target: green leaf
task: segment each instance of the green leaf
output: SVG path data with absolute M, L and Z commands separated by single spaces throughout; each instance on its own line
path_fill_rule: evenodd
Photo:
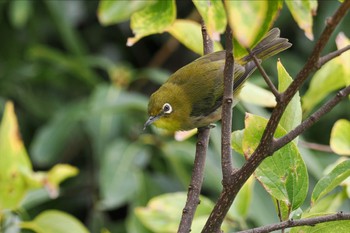
M 311 40 L 314 38 L 312 29 L 313 25 L 313 15 L 316 15 L 317 5 L 317 1 L 311 0 L 302 0 L 288 1 L 286 0 L 285 2 L 291 13 L 294 19 L 302 30 L 304 30 L 304 32 L 307 38 Z
M 349 121 L 345 119 L 339 119 L 334 125 L 331 132 L 330 145 L 333 151 L 340 155 L 345 155 L 349 156 L 350 154 L 350 121 Z
M 32 11 L 32 1 L 11 1 L 10 4 L 10 20 L 14 27 L 20 29 L 24 27 L 28 20 L 31 15 Z
M 308 188 L 308 175 L 306 167 L 296 145 L 292 142 L 277 151 L 271 156 L 265 159 L 256 170 L 255 175 L 262 184 L 266 190 L 268 192 L 275 198 L 287 204 L 293 210 L 297 209 L 304 201 L 306 197 Z M 247 114 L 245 120 L 245 127 L 243 138 L 243 150 L 246 157 L 250 156 L 258 145 L 267 123 L 267 119 L 251 114 Z M 286 134 L 286 131 L 279 125 L 274 136 L 278 138 Z
M 328 174 L 319 180 L 314 189 L 312 193 L 311 199 L 311 203 L 312 205 L 318 201 L 321 198 L 330 192 L 343 181 L 348 177 L 350 176 L 350 160 L 347 160 L 339 164 Z
M 133 199 L 139 184 L 138 173 L 139 171 L 135 163 L 136 158 L 140 159 L 141 158 L 147 156 L 147 150 L 136 143 L 131 144 L 125 141 L 119 140 L 109 146 L 106 150 L 101 163 L 99 181 L 101 196 L 101 201 L 100 206 L 104 209 L 109 209 L 114 208 L 126 203 L 128 201 Z
M 118 1 L 100 0 L 98 8 L 98 18 L 101 24 L 105 26 L 113 24 L 122 22 L 128 20 L 133 13 L 138 11 L 148 6 L 153 4 L 155 1 L 151 0 L 145 1 Z
M 245 82 L 245 83 L 240 93 L 239 98 L 244 101 L 250 103 L 261 106 L 266 107 L 273 107 L 276 105 L 276 101 L 274 95 L 269 91 L 249 82 Z
M 193 2 L 204 21 L 207 28 L 208 34 L 213 41 L 220 41 L 220 34 L 224 32 L 226 27 L 227 22 L 225 10 L 222 2 L 221 1 L 211 0 L 206 1 L 200 0 L 193 0 Z
M 302 99 L 303 107 L 303 111 L 307 113 L 309 112 L 327 96 L 331 92 L 345 86 L 345 82 L 343 76 L 345 76 L 343 66 L 339 57 L 337 57 L 324 65 L 321 69 L 316 72 L 311 81 L 309 88 L 305 94 Z
M 86 107 L 86 102 L 82 101 L 83 102 L 73 103 L 58 112 L 46 125 L 39 129 L 33 140 L 30 150 L 33 161 L 37 164 L 41 166 L 51 166 L 59 161 L 61 157 L 63 152 L 68 148 L 69 142 L 73 139 L 78 139 L 80 132 L 79 125 L 86 115 L 87 105 Z
M 333 193 L 321 199 L 314 204 L 311 208 L 308 213 L 318 213 L 335 212 L 339 210 L 339 207 L 341 207 L 347 199 L 346 193 L 345 195 L 344 192 L 339 192 L 337 193 Z
M 289 103 L 286 109 L 283 114 L 279 124 L 288 132 L 290 131 L 300 124 L 302 119 L 302 110 L 299 92 L 297 92 Z M 284 92 L 288 87 L 293 80 L 285 69 L 280 61 L 277 62 L 278 80 L 278 91 L 280 92 Z M 297 145 L 298 139 L 299 138 L 297 138 L 292 141 L 296 143 Z
M 199 23 L 189 20 L 185 20 L 177 19 L 167 30 L 170 34 L 183 44 L 188 48 L 194 52 L 201 55 L 203 54 L 203 45 L 202 40 L 203 42 L 201 31 L 201 27 Z M 217 51 L 222 50 L 222 46 L 218 42 L 214 42 L 214 51 Z
M 337 221 L 327 222 L 317 224 L 314 226 L 309 226 L 295 227 L 291 229 L 290 233 L 348 233 L 350 228 L 350 220 L 345 220 L 341 221 Z M 307 216 L 307 218 L 318 217 L 327 215 L 332 213 L 318 213 L 316 214 L 311 214 Z
M 236 219 L 243 221 L 247 218 L 249 209 L 252 199 L 255 180 L 254 179 L 252 175 L 243 186 L 237 195 L 234 201 L 229 210 L 229 213 Z
M 173 193 L 165 194 L 152 198 L 149 202 L 146 207 L 137 207 L 135 210 L 136 215 L 145 226 L 151 230 L 156 233 L 162 233 L 166 232 L 169 233 L 176 232 L 181 218 L 182 210 L 185 204 L 186 200 L 187 194 L 183 192 L 182 193 Z M 209 199 L 202 196 L 200 196 L 200 203 L 197 208 L 192 225 L 192 232 L 200 232 L 204 225 L 214 205 Z M 222 230 L 227 230 L 228 223 L 225 220 L 222 226 Z
M 242 130 L 238 130 L 234 131 L 231 135 L 231 145 L 234 150 L 240 154 L 244 154 L 242 146 L 244 133 L 244 129 Z
M 41 213 L 32 221 L 26 221 L 20 223 L 21 227 L 25 229 L 29 229 L 37 233 L 65 233 L 69 232 L 80 233 L 87 233 L 89 232 L 85 226 L 77 219 L 71 215 L 68 214 L 61 211 L 53 210 L 48 210 Z
M 348 51 L 343 53 L 338 57 L 340 57 L 341 63 L 342 63 L 345 75 L 343 76 L 345 81 L 346 85 L 350 85 L 350 52 Z M 341 32 L 337 35 L 336 39 L 336 43 L 337 47 L 338 50 L 343 48 L 348 45 L 350 45 L 350 41 L 343 32 Z M 350 99 L 350 96 L 349 97 Z
M 127 45 L 131 46 L 137 42 L 137 41 L 146 36 L 157 33 L 161 33 L 165 31 L 168 27 L 172 25 L 176 18 L 176 6 L 174 0 L 162 1 L 164 0 L 157 0 L 157 2 L 151 5 L 149 5 L 133 14 L 131 18 L 131 28 L 136 36 L 132 38 L 128 38 Z
M 59 184 L 68 178 L 75 176 L 78 174 L 79 170 L 75 167 L 68 164 L 57 164 L 47 172 L 47 183 L 45 183 L 46 188 L 51 192 L 53 192 L 56 197 L 58 196 L 58 190 Z
M 0 131 L 0 203 L 0 210 L 9 209 L 16 209 L 27 192 L 30 188 L 30 183 L 28 178 L 32 173 L 32 166 L 21 138 L 17 120 L 14 110 L 13 102 L 7 102 L 5 108 L 4 114 L 1 122 Z
M 282 6 L 281 1 L 232 1 L 226 0 L 225 2 L 227 7 L 228 13 L 229 22 L 232 29 L 235 37 L 238 41 L 243 47 L 252 47 L 269 29 L 278 15 L 278 13 Z M 240 57 L 244 54 L 236 54 L 234 55 Z

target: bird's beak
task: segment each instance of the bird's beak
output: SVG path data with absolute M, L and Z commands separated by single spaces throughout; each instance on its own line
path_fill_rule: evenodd
M 150 116 L 149 118 L 144 125 L 143 131 L 144 130 L 145 130 L 147 126 L 151 125 L 152 123 L 160 118 L 160 115 L 156 115 L 158 116 Z

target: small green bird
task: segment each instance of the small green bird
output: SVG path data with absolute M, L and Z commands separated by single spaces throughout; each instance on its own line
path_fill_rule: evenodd
M 144 129 L 152 123 L 157 127 L 171 131 L 188 130 L 206 126 L 221 119 L 221 111 L 224 85 L 223 80 L 223 73 L 225 61 L 225 51 L 220 51 L 202 56 L 189 64 L 183 67 L 170 76 L 168 80 L 155 92 L 151 95 L 148 107 L 149 118 L 145 124 Z M 257 44 L 251 51 L 260 61 L 266 59 L 280 52 L 285 50 L 291 46 L 287 39 L 280 37 L 280 30 L 277 28 L 272 28 Z M 238 103 L 237 97 L 239 94 L 243 84 L 256 68 L 251 56 L 247 55 L 241 59 L 235 60 L 234 71 L 234 80 L 233 93 L 234 101 L 233 106 Z

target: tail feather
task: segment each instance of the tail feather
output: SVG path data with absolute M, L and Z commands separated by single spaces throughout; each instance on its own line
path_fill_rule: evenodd
M 280 30 L 277 28 L 273 28 L 262 38 L 252 50 L 251 53 L 257 57 L 259 59 L 264 60 L 281 52 L 287 49 L 293 45 L 287 41 L 289 40 L 285 38 L 280 38 Z M 242 58 L 243 63 L 246 63 L 252 60 L 252 56 L 250 54 Z

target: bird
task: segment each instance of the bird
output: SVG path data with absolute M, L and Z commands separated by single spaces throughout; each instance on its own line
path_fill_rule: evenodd
M 210 125 L 221 119 L 224 84 L 224 70 L 226 51 L 224 50 L 204 55 L 181 68 L 171 75 L 165 83 L 149 97 L 148 112 L 149 117 L 144 126 L 144 130 L 151 124 L 171 132 L 180 131 L 185 131 Z M 285 50 L 292 46 L 288 39 L 280 37 L 280 30 L 277 28 L 273 28 L 259 41 L 249 54 L 240 59 L 236 59 L 234 64 L 233 107 L 238 103 L 238 96 L 244 83 L 257 67 L 253 59 L 253 55 L 257 58 L 259 63 L 264 60 Z

